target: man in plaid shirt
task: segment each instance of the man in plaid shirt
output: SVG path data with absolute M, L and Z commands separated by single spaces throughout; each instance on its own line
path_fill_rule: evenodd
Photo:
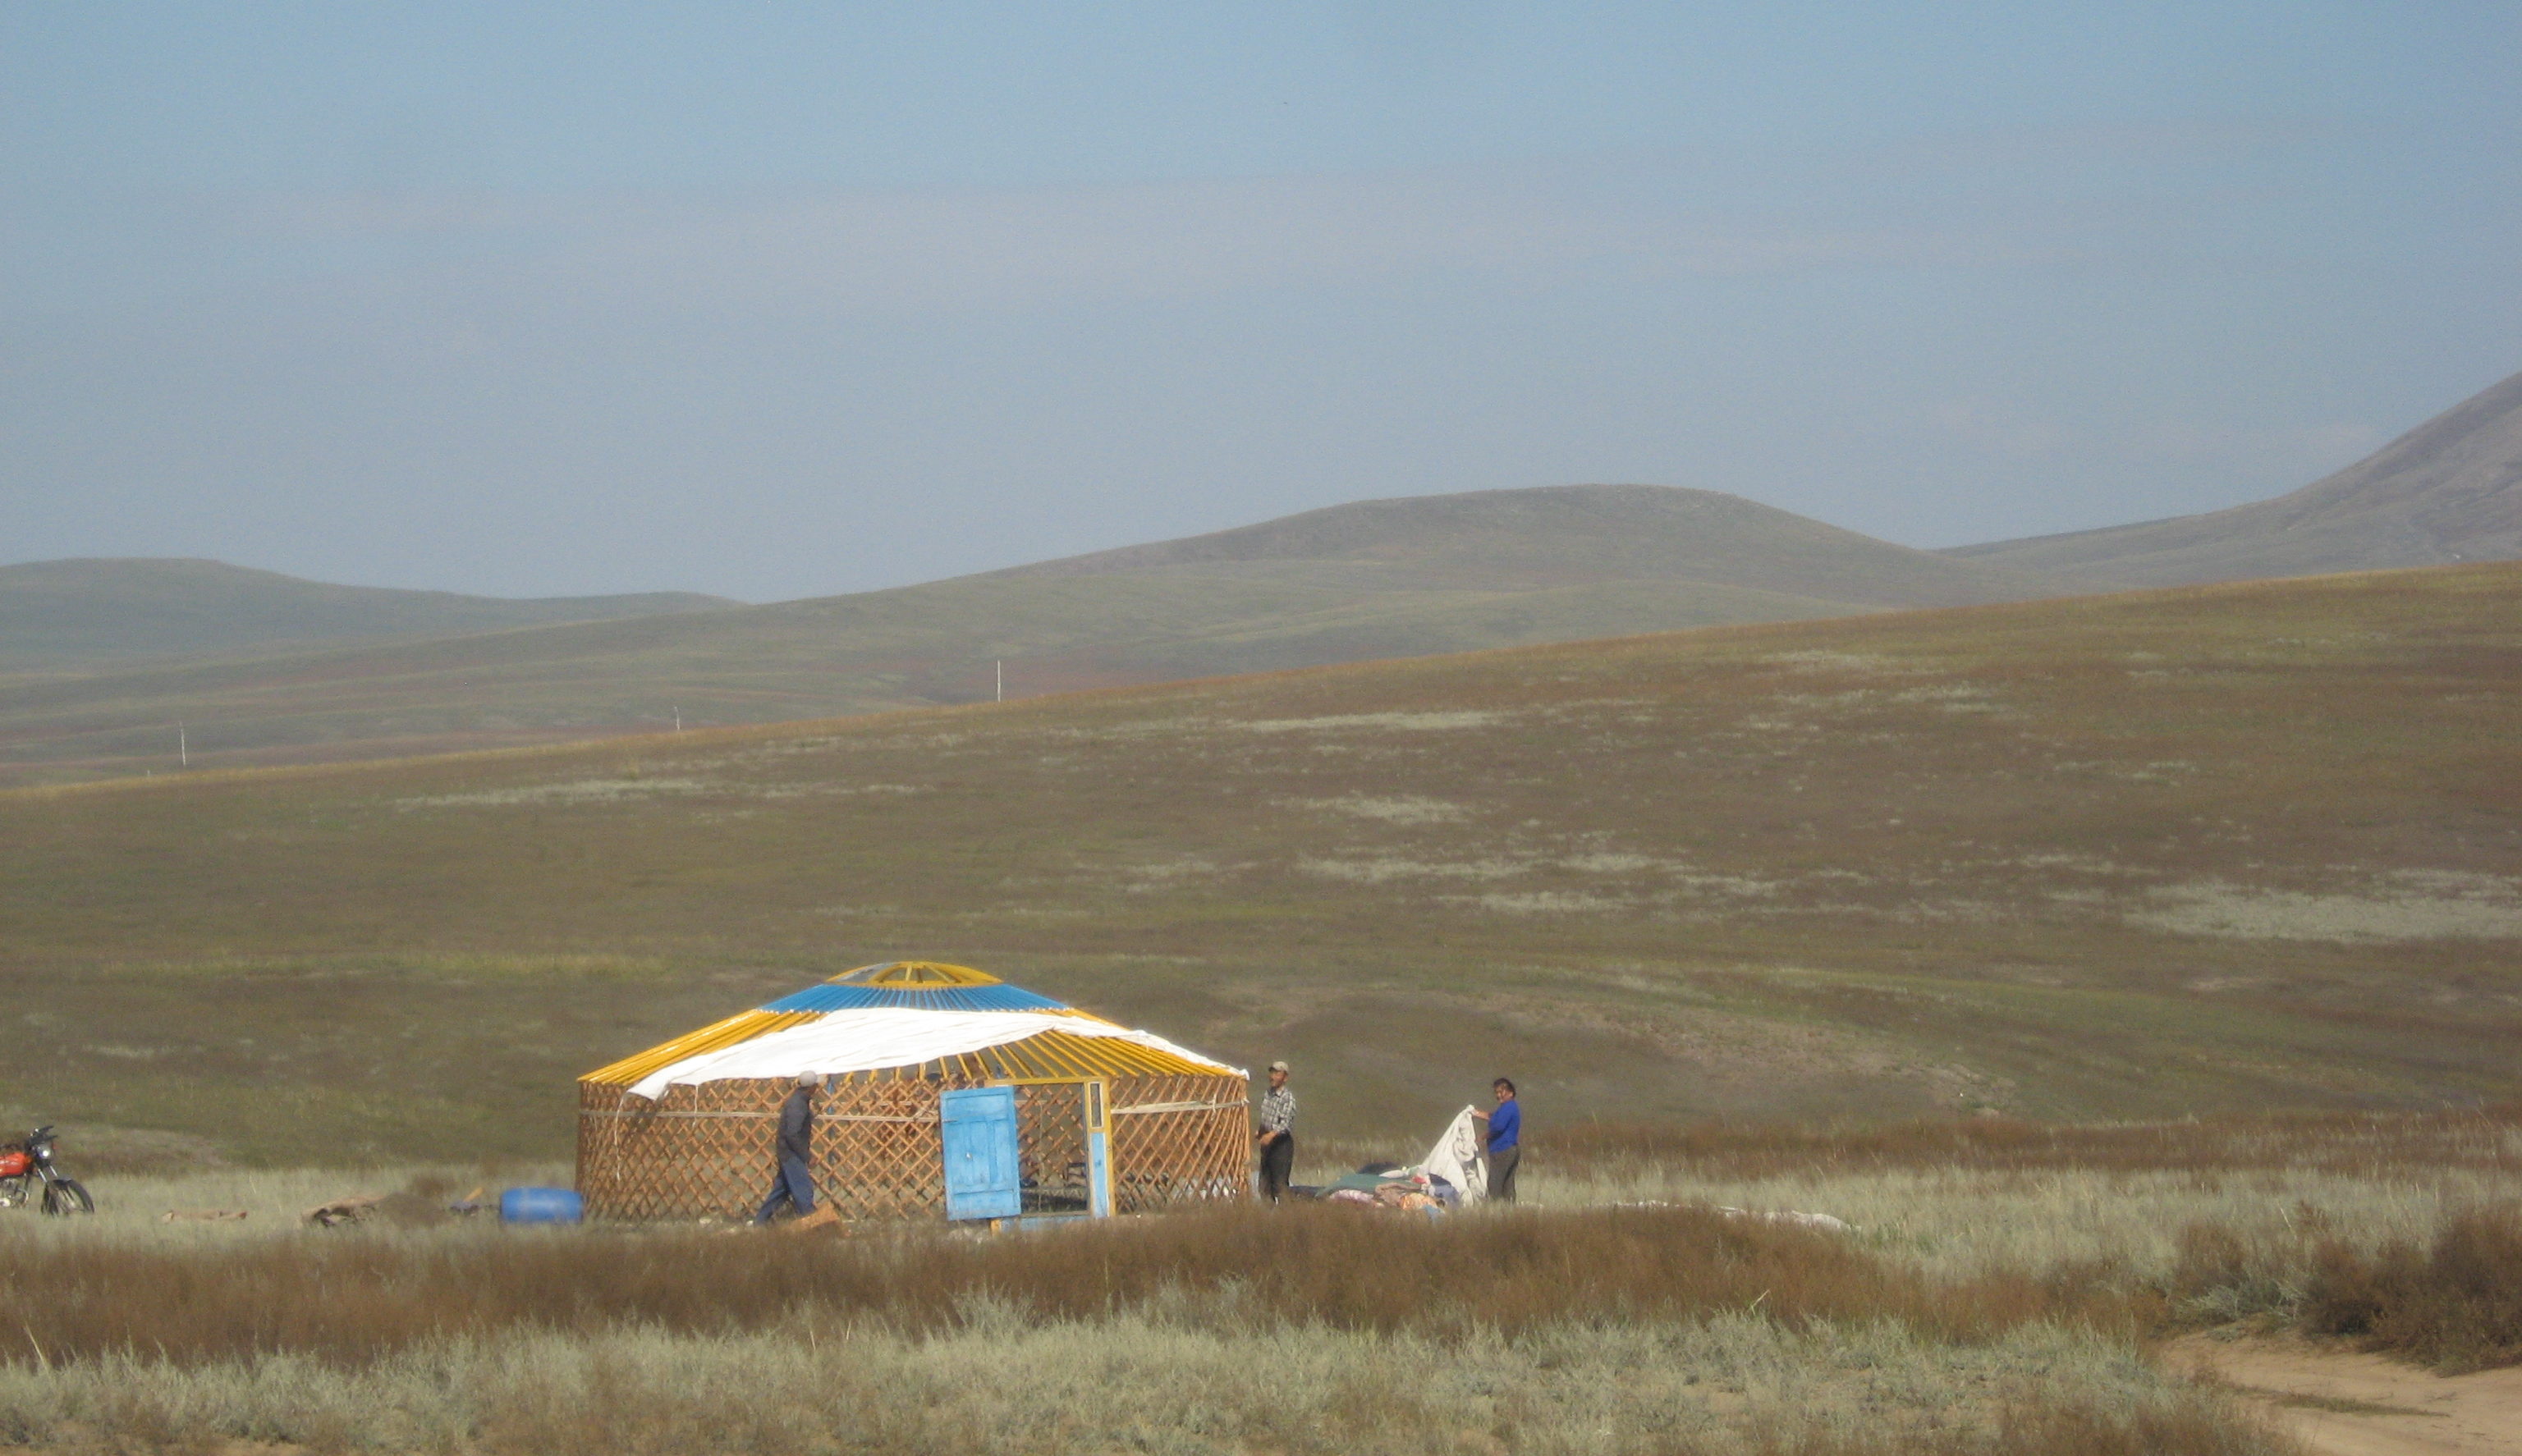
M 1276 1205 L 1288 1187 L 1294 1151 L 1292 1124 L 1296 1110 L 1296 1098 L 1286 1087 L 1289 1069 L 1284 1061 L 1272 1062 L 1268 1070 L 1269 1091 L 1263 1096 L 1258 1112 L 1261 1188 L 1264 1198 Z

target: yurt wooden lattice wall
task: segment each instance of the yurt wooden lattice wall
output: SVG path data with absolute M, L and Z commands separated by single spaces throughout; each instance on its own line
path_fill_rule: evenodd
M 1247 1196 L 1250 1129 L 1244 1072 L 963 967 L 900 961 L 856 970 L 588 1073 L 581 1078 L 577 1183 L 590 1217 L 638 1220 L 747 1216 L 761 1203 L 772 1174 L 777 1112 L 800 1070 L 825 1071 L 817 1099 L 813 1166 L 817 1197 L 846 1218 L 942 1217 L 947 1205 L 939 1099 L 956 1088 L 1013 1086 L 1026 1212 L 1076 1212 L 1087 1208 L 1087 1098 L 1098 1083 L 1106 1116 L 1110 1206 L 1123 1212 Z M 783 1065 L 776 1049 L 841 1033 L 856 1047 L 919 1046 L 931 1023 L 996 1026 L 1031 1028 L 1030 1033 L 976 1049 L 878 1066 L 882 1052 L 841 1058 L 852 1069 L 831 1072 L 806 1050 L 785 1073 L 724 1075 Z M 954 1016 L 857 1015 L 926 1011 Z

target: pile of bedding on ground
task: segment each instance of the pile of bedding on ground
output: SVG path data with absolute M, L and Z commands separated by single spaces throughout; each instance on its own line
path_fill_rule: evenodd
M 1369 1164 L 1356 1172 L 1343 1176 L 1327 1186 L 1292 1190 L 1333 1204 L 1423 1212 L 1437 1216 L 1460 1206 L 1459 1190 L 1446 1178 L 1426 1171 L 1387 1164 Z

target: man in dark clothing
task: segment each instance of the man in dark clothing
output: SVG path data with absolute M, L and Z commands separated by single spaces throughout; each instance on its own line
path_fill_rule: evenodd
M 1272 1062 L 1268 1073 L 1269 1091 L 1262 1099 L 1259 1110 L 1260 1178 L 1263 1197 L 1273 1204 L 1280 1202 L 1289 1184 L 1294 1149 L 1292 1123 L 1296 1109 L 1295 1096 L 1285 1088 L 1289 1072 L 1286 1062 Z
M 779 1115 L 776 1149 L 777 1169 L 770 1194 L 754 1221 L 758 1226 L 770 1223 L 784 1200 L 799 1216 L 814 1212 L 814 1193 L 810 1169 L 814 1118 L 813 1100 L 819 1078 L 815 1072 L 800 1073 L 794 1090 L 783 1103 Z
M 1474 1116 L 1487 1122 L 1488 1200 L 1511 1205 L 1516 1202 L 1515 1174 L 1519 1158 L 1519 1108 L 1515 1083 L 1502 1075 L 1492 1084 L 1496 1105 L 1491 1113 L 1473 1113 Z

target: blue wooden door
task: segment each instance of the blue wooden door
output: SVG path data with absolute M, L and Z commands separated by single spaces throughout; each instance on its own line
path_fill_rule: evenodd
M 941 1095 L 941 1117 L 947 1214 L 950 1219 L 1011 1217 L 1022 1212 L 1015 1088 L 1010 1087 L 949 1090 Z

